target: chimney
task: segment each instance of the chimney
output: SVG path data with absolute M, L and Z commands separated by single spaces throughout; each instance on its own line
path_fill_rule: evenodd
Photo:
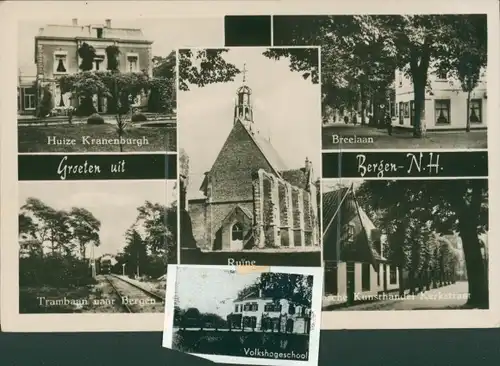
M 73 18 L 72 21 L 72 25 L 74 26 L 78 26 L 78 19 L 77 18 Z
M 111 28 L 111 19 L 106 19 L 105 22 L 105 27 L 107 28 Z

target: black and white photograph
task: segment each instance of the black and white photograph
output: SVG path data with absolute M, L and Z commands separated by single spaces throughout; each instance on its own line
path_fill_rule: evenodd
M 457 179 L 450 180 L 372 180 L 350 179 L 326 180 L 322 181 L 324 286 L 323 312 L 340 311 L 429 310 L 454 310 L 459 311 L 489 309 L 488 266 L 489 260 L 488 229 L 489 204 L 487 179 Z
M 19 182 L 19 314 L 164 313 L 164 306 L 167 263 L 177 263 L 176 231 L 177 226 L 175 181 L 156 180 L 152 181 L 130 181 L 38 182 Z
M 276 48 L 242 47 L 219 49 L 179 49 L 179 69 L 178 114 L 179 145 L 180 264 L 315 266 L 321 266 L 321 244 L 319 228 L 319 200 L 318 179 L 321 174 L 320 140 L 321 100 L 319 80 L 319 48 Z M 294 71 L 297 57 L 308 58 L 308 73 L 301 74 Z
M 163 346 L 175 350 L 193 354 L 216 362 L 261 365 L 317 365 L 321 303 L 322 272 L 320 268 L 304 267 L 271 267 L 264 271 L 240 271 L 227 266 L 178 265 L 169 267 L 167 291 L 167 305 Z
M 177 151 L 176 82 L 176 47 L 184 45 L 221 44 L 223 25 L 219 18 L 210 19 L 190 18 L 124 20 L 120 19 L 50 19 L 23 21 L 18 24 L 18 74 L 17 97 L 18 149 L 21 153 L 44 152 L 116 152 Z
M 498 81 L 494 75 L 488 77 L 488 41 L 487 14 L 472 14 L 412 15 L 403 13 L 398 15 L 338 15 L 310 16 L 294 15 L 273 17 L 274 46 L 292 46 L 321 45 L 322 120 L 322 149 L 381 149 L 446 148 L 450 149 L 487 148 L 488 104 L 488 86 L 498 89 Z M 303 67 L 309 60 L 299 59 L 295 62 Z

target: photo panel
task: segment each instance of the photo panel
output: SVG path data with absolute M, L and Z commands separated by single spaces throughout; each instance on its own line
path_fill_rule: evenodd
M 213 45 L 222 45 L 224 41 L 223 20 L 221 16 L 210 18 L 187 17 L 142 19 L 50 18 L 31 19 L 18 22 L 17 103 L 17 128 L 18 152 L 23 153 L 73 152 L 130 152 L 177 151 L 176 76 L 176 48 L 180 46 Z
M 177 184 L 175 180 L 121 180 L 107 181 L 85 180 L 75 181 L 57 181 L 19 181 L 18 218 L 18 235 L 17 261 L 10 266 L 10 272 L 20 274 L 10 276 L 12 281 L 4 293 L 13 294 L 3 304 L 5 330 L 32 332 L 49 331 L 117 331 L 158 330 L 163 320 L 167 263 L 177 263 L 177 244 L 176 240 L 177 222 L 176 208 L 177 200 Z
M 273 15 L 273 46 L 321 46 L 322 77 L 322 149 L 454 149 L 487 148 L 488 94 L 491 87 L 497 88 L 497 78 L 488 69 L 488 15 L 475 9 L 474 14 L 434 14 L 418 13 L 414 14 L 370 15 L 365 14 L 347 15 Z
M 492 326 L 489 281 L 489 195 L 488 178 L 464 179 L 367 179 L 353 178 L 323 179 L 322 184 L 322 214 L 324 277 L 323 298 L 323 329 L 337 328 L 340 316 L 347 316 L 346 311 L 354 311 L 358 320 L 356 328 L 388 327 L 403 328 L 469 327 L 480 326 L 489 320 Z M 405 320 L 396 326 L 396 320 Z
M 178 49 L 179 77 L 178 108 L 179 149 L 180 259 L 181 264 L 316 266 L 321 266 L 321 245 L 319 229 L 319 198 L 318 179 L 321 175 L 320 130 L 321 113 L 319 75 L 320 49 L 315 47 L 272 48 L 266 47 L 236 47 L 221 49 Z M 307 67 L 296 64 L 298 58 L 305 58 L 310 61 Z
M 165 327 L 163 338 L 163 347 L 187 353 L 221 363 L 263 365 L 316 365 L 318 360 L 321 306 L 322 273 L 321 268 L 307 267 L 270 267 L 261 271 L 244 271 L 226 266 L 186 265 L 173 265 L 168 268 Z M 208 282 L 219 289 L 214 292 L 212 287 L 207 287 Z

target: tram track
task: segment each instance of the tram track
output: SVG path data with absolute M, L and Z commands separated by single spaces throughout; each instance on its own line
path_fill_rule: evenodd
M 121 277 L 112 274 L 103 275 L 104 277 L 119 298 L 119 303 L 124 310 L 129 313 L 155 313 L 164 311 L 164 298 L 161 296 L 145 289 Z

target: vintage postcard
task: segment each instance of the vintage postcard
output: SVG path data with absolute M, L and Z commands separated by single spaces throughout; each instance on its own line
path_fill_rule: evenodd
M 233 266 L 173 265 L 168 268 L 165 325 L 163 347 L 185 352 L 217 362 L 259 365 L 316 365 L 318 361 L 321 302 L 322 272 L 320 268 L 308 267 L 268 267 L 260 271 L 244 271 Z
M 315 47 L 269 48 L 255 47 L 237 47 L 221 49 L 182 49 L 178 51 L 179 77 L 178 108 L 180 203 L 180 264 L 321 266 L 321 245 L 318 214 L 318 179 L 321 173 L 320 136 L 321 113 L 319 75 L 320 49 Z M 294 72 L 297 58 L 310 61 L 302 73 Z M 213 67 L 220 68 L 224 73 L 212 72 Z

